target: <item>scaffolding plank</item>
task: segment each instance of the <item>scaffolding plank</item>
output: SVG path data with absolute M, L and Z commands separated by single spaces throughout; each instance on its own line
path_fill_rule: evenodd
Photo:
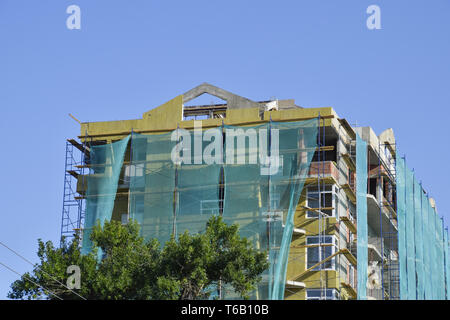
M 317 148 L 320 150 L 318 151 L 332 151 L 336 148 L 333 146 L 325 146 Z
M 83 153 L 85 153 L 85 155 L 89 157 L 90 153 L 90 151 L 88 147 L 84 146 L 78 142 L 74 139 L 67 139 L 67 141 Z
M 335 245 L 331 243 L 322 243 L 320 244 L 308 244 L 296 246 L 291 246 L 291 248 L 302 248 L 319 247 L 331 247 Z
M 307 273 L 314 270 L 317 267 L 333 258 L 339 254 L 343 253 L 343 250 L 345 249 L 341 249 L 328 257 L 315 264 L 309 268 L 304 271 L 300 274 L 293 279 L 297 279 L 301 277 Z M 316 269 L 315 271 L 317 271 Z
M 352 157 L 347 153 L 344 153 L 341 155 L 344 161 L 347 165 L 350 170 L 355 172 L 356 170 L 356 166 L 354 162 Z
M 287 280 L 286 283 L 286 287 L 289 288 L 304 288 L 306 287 L 305 283 L 291 280 Z
M 77 179 L 79 175 L 80 174 L 76 171 L 72 170 L 67 170 L 67 174 L 68 173 L 73 176 L 73 177 Z
M 343 184 L 342 187 L 344 191 L 349 199 L 353 204 L 356 204 L 356 197 L 355 193 L 349 184 Z
M 339 250 L 343 252 L 341 252 L 347 259 L 352 265 L 356 266 L 357 264 L 357 260 L 355 256 L 346 248 L 342 248 L 344 249 Z
M 345 282 L 341 282 L 341 286 L 346 289 L 346 290 L 350 296 L 351 297 L 354 299 L 358 298 L 357 297 L 357 293 L 355 289 L 350 284 Z
M 334 177 L 333 175 L 321 178 L 320 177 L 320 181 L 321 183 L 330 184 L 338 184 L 338 183 Z M 306 186 L 313 184 L 317 184 L 318 178 L 316 177 L 308 177 L 310 178 L 306 178 L 304 184 Z
M 97 164 L 95 165 L 91 164 L 75 165 L 75 167 L 80 169 L 83 168 L 107 168 L 112 166 L 114 165 L 110 163 L 108 164 Z M 123 165 L 127 165 L 130 164 L 130 161 L 123 161 Z
M 357 232 L 357 228 L 355 224 L 349 217 L 345 216 L 341 216 L 340 219 L 347 227 L 352 233 L 356 234 Z

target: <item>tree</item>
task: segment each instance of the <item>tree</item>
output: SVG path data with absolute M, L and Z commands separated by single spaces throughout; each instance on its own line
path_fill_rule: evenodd
M 98 224 L 93 228 L 90 238 L 93 243 L 93 251 L 85 256 L 80 253 L 80 241 L 77 235 L 70 244 L 64 240 L 60 248 L 56 248 L 50 241 L 45 243 L 39 238 L 38 262 L 31 273 L 26 273 L 12 284 L 8 297 L 14 299 L 57 299 L 56 295 L 63 299 L 97 299 L 205 299 L 218 292 L 218 298 L 222 297 L 225 290 L 233 292 L 243 298 L 247 298 L 261 280 L 261 273 L 268 268 L 267 253 L 254 250 L 247 238 L 240 238 L 237 224 L 230 226 L 223 222 L 222 218 L 213 216 L 207 221 L 205 233 L 191 235 L 186 231 L 177 238 L 173 237 L 161 248 L 156 238 L 146 242 L 139 234 L 139 226 L 134 220 L 125 225 L 115 221 L 105 222 L 103 228 Z M 81 272 L 81 288 L 69 290 L 65 285 L 68 277 L 67 268 L 72 265 L 77 265 Z M 55 296 L 46 291 L 42 287 L 54 292 Z

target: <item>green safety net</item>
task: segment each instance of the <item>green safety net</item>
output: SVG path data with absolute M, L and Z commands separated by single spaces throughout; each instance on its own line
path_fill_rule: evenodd
M 283 171 L 276 174 L 270 175 L 271 179 L 269 204 L 274 200 L 280 199 L 279 206 L 283 211 L 284 225 L 284 230 L 279 252 L 275 251 L 276 255 L 275 273 L 273 277 L 274 281 L 273 289 L 271 299 L 276 300 L 280 300 L 284 299 L 285 284 L 289 252 L 294 226 L 294 215 L 301 195 L 303 190 L 305 179 L 309 172 L 310 165 L 315 151 L 317 147 L 317 142 L 316 138 L 318 130 L 315 119 L 296 123 L 277 123 L 273 128 L 279 131 L 279 150 L 280 160 L 283 164 Z
M 423 236 L 422 213 L 421 205 L 422 195 L 422 188 L 415 176 L 413 180 L 414 196 L 414 228 L 415 232 L 414 235 L 415 249 L 416 277 L 416 283 L 417 299 L 422 300 L 424 299 L 424 281 L 423 258 Z
M 399 247 L 400 289 L 400 298 L 412 300 L 439 300 L 448 299 L 448 265 L 448 260 L 446 256 L 448 252 L 448 240 L 446 243 L 442 219 L 440 219 L 436 211 L 431 205 L 428 196 L 416 179 L 413 172 L 407 167 L 404 158 L 399 158 L 396 163 L 397 173 L 396 179 Z
M 171 138 L 171 133 L 152 135 L 145 135 L 133 133 L 131 143 L 131 161 L 130 178 L 129 209 L 130 219 L 136 220 L 140 225 L 140 229 L 142 234 L 146 239 L 155 238 L 163 245 L 169 240 L 175 229 L 174 219 L 175 215 L 174 195 L 175 183 L 175 165 L 171 158 L 171 153 L 176 143 Z
M 435 212 L 436 226 L 436 238 L 435 244 L 436 242 L 437 262 L 437 287 L 436 285 L 437 293 L 437 300 L 445 300 L 445 282 L 444 259 L 443 236 L 443 226 L 442 219 Z
M 450 301 L 450 260 L 449 262 L 450 256 L 450 246 L 448 233 L 448 229 L 446 229 L 444 233 L 444 238 L 445 258 L 445 264 L 446 284 L 446 299 Z
M 224 174 L 225 186 L 223 219 L 227 224 L 238 223 L 240 227 L 240 235 L 250 240 L 255 248 L 265 252 L 271 247 L 270 240 L 274 241 L 282 230 L 281 221 L 265 222 L 270 216 L 264 217 L 264 209 L 268 200 L 268 182 L 270 178 L 268 175 L 261 175 L 259 162 L 254 159 L 260 156 L 255 144 L 264 145 L 264 151 L 268 150 L 268 143 L 267 124 L 257 126 L 242 128 L 231 126 L 225 126 L 225 155 Z M 259 286 L 257 291 L 253 293 L 251 299 L 269 299 L 269 276 L 273 271 L 273 266 L 271 262 L 269 271 L 264 272 L 262 281 Z M 257 134 L 261 131 L 265 132 L 265 136 L 259 135 L 260 141 L 256 140 Z M 238 136 L 242 139 L 243 143 L 237 143 Z M 267 237 L 267 232 L 271 232 L 271 238 Z M 232 132 L 236 135 L 231 136 Z M 269 251 L 269 260 L 271 252 Z
M 413 172 L 407 169 L 406 172 L 406 184 L 405 188 L 406 192 L 406 230 L 407 252 L 406 258 L 407 268 L 407 277 L 408 293 L 407 300 L 416 300 L 416 282 L 415 259 L 415 247 L 414 216 L 414 186 L 413 182 L 414 180 L 414 176 Z
M 422 225 L 423 239 L 423 270 L 424 292 L 424 299 L 428 300 L 431 299 L 432 293 L 431 268 L 432 268 L 431 261 L 430 247 L 432 242 L 429 236 L 430 232 L 429 217 L 429 207 L 428 209 L 429 202 L 426 196 L 425 192 L 421 192 Z M 404 237 L 404 231 L 403 234 Z
M 406 240 L 406 191 L 405 187 L 406 183 L 406 170 L 404 157 L 396 160 L 396 174 L 397 196 L 397 208 L 398 230 L 399 230 L 398 237 L 399 270 L 400 292 L 400 300 L 406 300 L 408 296 L 407 275 L 407 264 L 406 259 L 407 255 Z
M 270 267 L 264 274 L 262 283 L 252 297 L 256 299 L 283 299 L 289 249 L 294 226 L 293 217 L 314 152 L 317 146 L 317 120 L 294 122 L 273 122 L 251 127 L 224 126 L 219 129 L 204 130 L 200 136 L 197 132 L 180 129 L 170 133 L 149 135 L 132 134 L 131 153 L 131 165 L 127 167 L 130 188 L 128 202 L 130 217 L 137 220 L 146 239 L 157 238 L 163 245 L 170 237 L 188 231 L 192 233 L 203 232 L 207 221 L 211 215 L 222 214 L 226 223 L 239 223 L 241 235 L 247 237 L 257 249 L 268 252 Z M 397 160 L 397 204 L 399 239 L 400 299 L 448 299 L 450 295 L 450 266 L 448 234 L 443 228 L 443 224 L 421 186 L 402 158 Z M 94 225 L 111 219 L 115 203 L 119 179 L 122 175 L 124 158 L 130 136 L 117 142 L 91 147 L 89 164 L 92 172 L 83 180 L 87 183 L 85 220 L 82 243 L 82 254 L 90 252 L 92 245 L 89 236 Z M 367 144 L 357 135 L 357 181 L 358 299 L 366 299 L 367 267 Z M 224 298 L 234 298 L 231 293 Z M 227 129 L 231 133 L 227 140 Z M 198 150 L 202 156 L 196 156 Z
M 129 136 L 119 141 L 108 144 L 96 146 L 91 146 L 89 163 L 91 170 L 90 174 L 84 178 L 87 183 L 86 198 L 86 208 L 81 253 L 86 254 L 92 250 L 92 242 L 90 239 L 90 234 L 94 225 L 99 221 L 102 226 L 105 221 L 109 221 L 112 215 L 116 194 L 125 153 L 130 138 Z
M 288 257 L 293 228 L 293 217 L 313 155 L 317 145 L 317 120 L 295 122 L 273 122 L 257 126 L 241 128 L 226 125 L 225 158 L 224 172 L 225 176 L 225 200 L 223 217 L 227 223 L 239 223 L 242 236 L 246 237 L 251 240 L 257 249 L 268 252 L 270 267 L 263 275 L 264 280 L 254 294 L 253 298 L 260 299 L 283 299 Z M 235 133 L 236 137 L 253 136 L 258 132 L 259 151 L 264 150 L 262 155 L 257 149 L 246 144 L 239 144 L 238 138 L 229 139 L 228 130 Z M 259 157 L 268 159 L 268 162 L 260 158 L 259 164 L 239 164 L 238 156 L 244 154 L 248 160 Z M 238 151 L 233 154 L 232 150 Z
M 367 144 L 357 133 L 356 138 L 356 182 L 357 212 L 357 293 L 358 300 L 367 300 L 368 267 L 368 234 L 367 211 L 367 180 L 368 176 L 367 163 Z
M 436 240 L 435 233 L 436 235 L 436 225 L 435 212 L 427 198 L 427 204 L 429 223 L 429 234 L 427 235 L 428 239 L 430 254 L 431 272 L 430 276 L 431 288 L 431 294 L 430 299 L 434 300 L 438 299 L 437 290 L 437 254 L 435 242 Z
M 221 164 L 206 164 L 192 156 L 197 138 L 193 131 L 179 129 L 170 133 L 150 135 L 133 134 L 131 148 L 133 173 L 130 178 L 130 218 L 137 220 L 141 226 L 141 233 L 147 239 L 156 237 L 163 246 L 173 233 L 175 237 L 186 231 L 193 234 L 205 231 L 207 220 L 213 215 L 218 215 L 220 211 L 221 201 L 219 197 L 219 188 Z M 217 157 L 221 158 L 220 154 L 222 146 L 221 134 L 215 138 L 220 148 Z M 206 142 L 199 140 L 201 150 L 207 152 Z M 214 149 L 211 154 L 215 157 Z M 208 135 L 207 131 L 204 136 Z
M 270 268 L 263 275 L 263 280 L 251 297 L 255 299 L 283 299 L 288 256 L 293 227 L 293 217 L 313 155 L 317 146 L 317 120 L 293 122 L 273 122 L 251 127 L 226 126 L 201 131 L 178 129 L 170 133 L 149 135 L 133 134 L 131 147 L 130 206 L 130 217 L 137 220 L 142 225 L 142 234 L 147 238 L 157 238 L 163 245 L 172 234 L 176 236 L 185 231 L 192 233 L 203 232 L 211 215 L 222 215 L 227 224 L 237 223 L 240 227 L 240 235 L 250 240 L 254 247 L 269 254 Z M 224 299 L 238 298 L 223 287 Z

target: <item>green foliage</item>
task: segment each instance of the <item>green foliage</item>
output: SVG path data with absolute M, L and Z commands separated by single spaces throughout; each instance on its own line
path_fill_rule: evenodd
M 94 250 L 87 255 L 81 255 L 78 236 L 69 244 L 65 240 L 60 248 L 55 248 L 50 241 L 45 243 L 39 239 L 38 256 L 40 260 L 31 273 L 27 273 L 12 284 L 8 297 L 12 299 L 37 299 L 41 298 L 58 299 L 33 283 L 29 279 L 50 290 L 63 299 L 81 299 L 52 278 L 66 285 L 68 275 L 66 271 L 69 265 L 79 265 L 81 272 L 81 289 L 73 291 L 88 299 L 208 299 L 213 292 L 224 292 L 225 288 L 234 292 L 243 298 L 248 298 L 250 293 L 262 279 L 260 275 L 268 266 L 266 254 L 253 249 L 249 241 L 239 236 L 237 225 L 228 226 L 220 217 L 213 217 L 208 221 L 205 233 L 190 235 L 187 231 L 176 239 L 174 237 L 161 248 L 159 242 L 155 239 L 145 242 L 143 237 L 139 235 L 139 226 L 134 220 L 125 226 L 116 221 L 106 222 L 102 228 L 98 223 L 93 229 L 90 237 L 93 243 Z
M 77 293 L 86 297 L 91 297 L 92 280 L 95 276 L 97 262 L 95 257 L 96 251 L 84 256 L 80 254 L 79 245 L 79 238 L 78 234 L 71 243 L 67 243 L 64 239 L 60 248 L 56 248 L 50 241 L 44 242 L 38 238 L 38 255 L 40 262 L 36 265 L 31 273 L 28 272 L 23 275 L 20 280 L 15 281 L 11 286 L 11 290 L 7 296 L 12 299 L 40 299 L 46 297 L 50 299 L 58 299 L 41 288 L 30 281 L 28 279 L 45 287 L 63 299 L 80 299 L 69 290 L 57 282 L 57 280 L 65 285 L 68 275 L 66 272 L 68 266 L 73 265 L 79 266 L 85 282 L 81 289 Z

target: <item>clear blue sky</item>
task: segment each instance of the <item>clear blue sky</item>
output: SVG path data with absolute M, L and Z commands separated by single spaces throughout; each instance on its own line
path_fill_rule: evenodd
M 377 134 L 390 127 L 394 129 L 400 153 L 406 154 L 407 162 L 436 200 L 439 213 L 450 221 L 449 172 L 450 60 L 450 4 L 448 0 L 392 1 L 370 0 L 249 1 L 223 0 L 159 1 L 53 0 L 0 0 L 0 96 L 2 143 L 0 163 L 3 173 L 0 188 L 1 208 L 0 239 L 31 260 L 36 262 L 37 238 L 59 242 L 64 170 L 65 139 L 78 136 L 80 126 L 67 115 L 72 113 L 83 122 L 140 118 L 144 112 L 205 81 L 255 100 L 295 98 L 297 105 L 308 107 L 331 106 L 351 123 L 372 126 Z M 66 8 L 73 3 L 81 7 L 81 30 L 68 30 Z M 373 3 L 381 7 L 381 30 L 368 30 L 366 8 Z M 0 260 L 21 272 L 31 270 L 29 266 L 0 246 Z M 17 276 L 0 266 L 0 298 L 5 298 L 10 284 Z

